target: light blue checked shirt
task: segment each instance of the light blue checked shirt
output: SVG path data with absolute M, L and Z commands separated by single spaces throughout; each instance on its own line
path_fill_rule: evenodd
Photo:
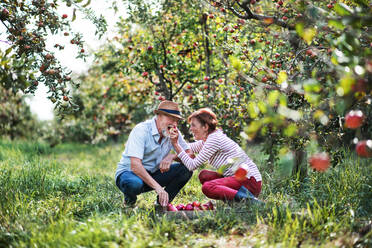
M 135 157 L 141 159 L 143 165 L 146 170 L 152 173 L 159 169 L 160 162 L 166 157 L 173 148 L 169 137 L 163 137 L 163 138 L 160 144 L 158 142 L 160 135 L 156 126 L 156 116 L 151 119 L 137 124 L 131 132 L 125 145 L 125 149 L 122 154 L 122 158 L 118 164 L 117 169 L 115 175 L 115 181 L 122 172 L 127 171 L 131 171 L 131 166 L 130 157 Z M 180 132 L 178 142 L 181 147 L 185 150 L 190 149 L 188 145 L 185 141 Z

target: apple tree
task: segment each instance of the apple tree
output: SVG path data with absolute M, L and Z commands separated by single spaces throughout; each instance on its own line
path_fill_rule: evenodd
M 15 93 L 19 91 L 33 94 L 37 88 L 39 84 L 44 84 L 48 87 L 49 98 L 58 108 L 70 106 L 74 106 L 69 97 L 70 92 L 69 87 L 74 87 L 78 86 L 71 78 L 70 71 L 62 66 L 59 61 L 55 58 L 55 52 L 65 49 L 65 44 L 70 43 L 75 47 L 76 51 L 77 57 L 84 59 L 86 55 L 84 48 L 84 41 L 82 35 L 71 30 L 70 23 L 75 20 L 77 12 L 83 13 L 88 18 L 97 26 L 97 32 L 100 36 L 106 29 L 106 21 L 101 17 L 98 19 L 88 7 L 90 1 L 83 2 L 82 0 L 41 0 L 23 1 L 5 0 L 0 2 L 0 31 L 4 34 L 5 40 L 1 40 L 2 44 L 0 52 L 1 56 L 0 73 L 0 82 L 1 86 Z M 63 33 L 65 38 L 61 43 L 55 44 L 53 50 L 47 48 L 48 38 L 52 35 Z M 66 5 L 71 8 L 71 13 L 67 13 L 61 14 L 57 13 L 57 8 L 61 5 Z

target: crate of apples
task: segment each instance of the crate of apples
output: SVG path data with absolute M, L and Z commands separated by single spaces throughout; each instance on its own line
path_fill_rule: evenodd
M 167 211 L 173 212 L 182 211 L 196 211 L 209 210 L 213 210 L 215 209 L 213 203 L 210 201 L 204 204 L 199 203 L 201 202 L 195 201 L 194 202 L 186 204 L 187 205 L 181 204 L 179 204 L 175 206 L 170 203 L 167 206 Z

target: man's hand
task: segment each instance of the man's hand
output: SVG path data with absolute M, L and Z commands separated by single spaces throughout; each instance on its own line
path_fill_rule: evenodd
M 167 192 L 161 187 L 157 188 L 155 190 L 158 195 L 159 199 L 159 202 L 161 206 L 166 207 L 169 201 L 169 197 Z
M 159 166 L 161 173 L 163 173 L 169 171 L 170 167 L 172 162 L 175 157 L 175 155 L 169 154 L 160 162 L 160 168 Z

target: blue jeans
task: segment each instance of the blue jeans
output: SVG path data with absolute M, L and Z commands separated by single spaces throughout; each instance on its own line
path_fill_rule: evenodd
M 192 175 L 192 172 L 187 169 L 184 165 L 179 163 L 174 163 L 176 164 L 171 164 L 169 171 L 162 173 L 158 170 L 153 173 L 149 173 L 151 177 L 163 187 L 164 187 L 169 196 L 169 202 L 171 202 L 186 183 L 188 182 Z M 125 171 L 119 175 L 116 181 L 117 186 L 124 194 L 126 204 L 133 205 L 136 201 L 139 194 L 153 190 L 154 189 L 143 182 L 143 180 L 131 171 Z

